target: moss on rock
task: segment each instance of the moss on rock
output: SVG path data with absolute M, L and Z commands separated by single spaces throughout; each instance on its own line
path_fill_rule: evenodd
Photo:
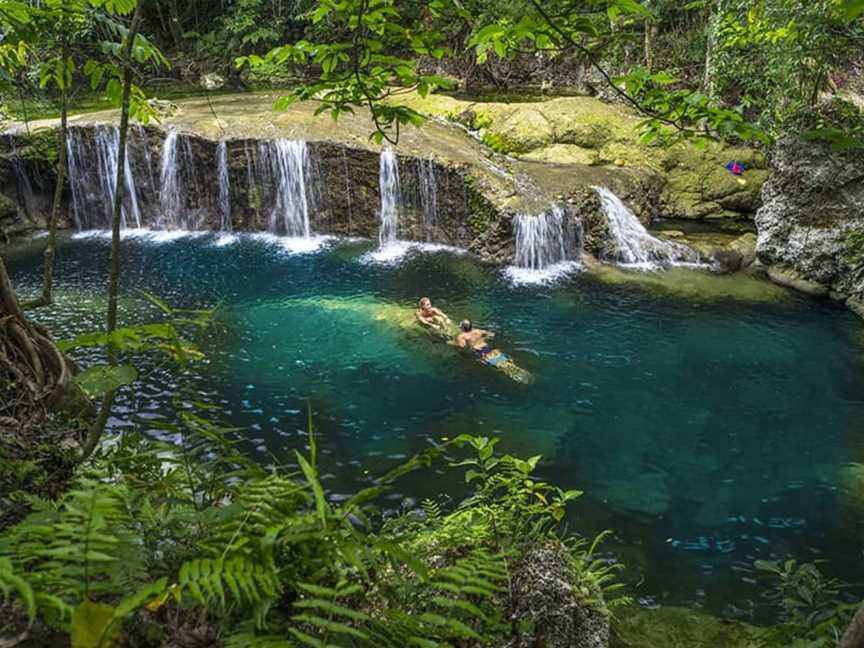
M 399 101 L 424 114 L 452 119 L 479 133 L 481 140 L 494 151 L 530 160 L 560 165 L 599 166 L 615 166 L 650 172 L 665 180 L 660 211 L 666 216 L 693 219 L 734 219 L 749 218 L 761 204 L 761 188 L 769 174 L 767 159 L 761 152 L 743 147 L 732 147 L 718 143 L 699 143 L 685 141 L 668 148 L 643 143 L 639 136 L 640 116 L 621 106 L 607 103 L 593 97 L 561 97 L 542 101 L 513 103 L 491 102 L 474 102 L 443 95 L 418 96 L 400 95 Z M 735 177 L 724 168 L 732 160 L 740 161 L 747 167 L 743 177 Z
M 59 155 L 58 148 L 58 139 L 56 131 L 52 129 L 46 128 L 33 131 L 26 139 L 26 145 L 19 152 L 20 156 L 25 160 L 34 162 L 56 164 Z
M 761 203 L 761 188 L 770 173 L 767 167 L 767 160 L 761 153 L 745 148 L 729 148 L 712 142 L 700 148 L 685 142 L 669 148 L 659 162 L 668 180 L 664 194 L 668 216 L 691 219 L 733 217 L 754 212 Z M 743 176 L 736 177 L 725 168 L 727 163 L 734 160 L 742 162 L 746 169 Z
M 611 648 L 757 648 L 755 628 L 742 623 L 727 621 L 696 610 L 673 607 L 656 609 L 643 609 L 637 608 L 619 613 L 613 625 L 614 637 Z

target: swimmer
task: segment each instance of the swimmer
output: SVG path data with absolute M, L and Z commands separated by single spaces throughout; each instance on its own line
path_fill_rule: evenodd
M 449 317 L 441 310 L 432 306 L 431 300 L 427 297 L 423 297 L 418 302 L 418 307 L 414 314 L 421 325 L 441 331 L 445 329 L 446 325 L 450 323 Z
M 534 382 L 533 375 L 515 364 L 511 358 L 498 349 L 492 347 L 489 342 L 495 335 L 493 332 L 482 329 L 475 328 L 470 320 L 463 320 L 459 326 L 461 331 L 451 343 L 462 349 L 469 349 L 477 356 L 480 361 L 497 369 L 515 381 L 527 384 Z

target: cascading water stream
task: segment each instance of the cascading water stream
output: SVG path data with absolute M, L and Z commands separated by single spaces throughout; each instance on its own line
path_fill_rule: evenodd
M 82 129 L 70 129 L 67 141 L 68 165 L 74 216 L 78 230 L 96 227 L 110 227 L 116 190 L 115 185 L 118 165 L 119 131 L 117 127 L 100 125 L 92 128 L 92 141 L 88 140 L 86 131 Z M 124 228 L 131 226 L 139 228 L 143 225 L 137 190 L 129 161 L 129 148 L 128 143 L 123 173 L 126 195 L 121 213 L 121 223 Z
M 218 185 L 218 200 L 221 222 L 221 230 L 225 232 L 232 231 L 231 209 L 230 198 L 230 180 L 227 157 L 227 145 L 225 141 L 221 140 L 217 147 Z
M 520 214 L 515 217 L 513 223 L 515 235 L 515 251 L 514 264 L 519 268 L 531 270 L 543 270 L 554 265 L 574 259 L 576 246 L 575 235 L 569 224 L 565 211 L 557 206 L 544 213 L 536 216 Z
M 311 176 L 309 152 L 305 141 L 297 140 L 278 139 L 270 141 L 262 141 L 259 145 L 258 155 L 260 164 L 268 174 L 274 186 L 274 199 L 269 218 L 268 228 L 271 233 L 284 234 L 290 237 L 310 238 L 311 232 L 309 217 L 310 207 L 307 192 L 307 183 Z
M 167 227 L 176 228 L 181 226 L 181 212 L 183 204 L 183 184 L 180 165 L 180 150 L 178 144 L 179 137 L 177 131 L 173 128 L 168 131 L 162 149 L 160 167 L 160 205 L 161 211 L 160 224 Z
M 507 274 L 513 282 L 531 284 L 552 281 L 568 274 L 580 267 L 578 261 L 581 238 L 581 224 L 569 216 L 563 208 L 556 206 L 539 215 L 517 214 L 513 220 L 513 228 L 515 236 L 515 247 L 514 262 L 507 270 Z
M 437 185 L 435 173 L 434 161 L 422 159 L 417 161 L 419 186 L 420 200 L 424 224 L 427 229 L 434 228 L 437 224 L 438 211 L 437 198 Z
M 19 156 L 16 147 L 14 138 L 10 133 L 6 137 L 12 153 L 11 158 L 11 163 L 15 177 L 16 191 L 20 199 L 21 207 L 28 216 L 31 212 L 31 206 L 34 200 L 34 192 L 32 184 L 23 162 Z
M 398 220 L 398 213 L 402 203 L 399 175 L 398 159 L 391 149 L 385 149 L 380 153 L 379 170 L 379 183 L 381 200 L 380 215 L 379 244 L 382 248 L 397 242 Z
M 603 211 L 607 217 L 610 235 L 616 247 L 615 260 L 623 266 L 649 270 L 677 264 L 698 264 L 701 260 L 699 253 L 687 246 L 679 243 L 663 240 L 653 236 L 648 232 L 635 215 L 615 194 L 605 187 L 593 187 L 600 198 Z

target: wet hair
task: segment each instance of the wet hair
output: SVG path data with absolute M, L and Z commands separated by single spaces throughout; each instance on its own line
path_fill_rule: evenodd
M 469 332 L 473 329 L 473 325 L 471 321 L 467 319 L 460 322 L 460 329 L 464 332 Z
M 431 300 L 427 297 L 421 297 L 418 301 L 418 306 L 422 307 L 423 302 L 429 300 L 431 305 Z

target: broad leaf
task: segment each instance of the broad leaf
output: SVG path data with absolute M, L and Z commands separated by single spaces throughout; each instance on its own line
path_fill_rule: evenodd
M 131 383 L 137 378 L 137 372 L 135 368 L 129 365 L 113 366 L 98 365 L 86 369 L 76 377 L 76 383 L 91 396 L 99 396 Z

